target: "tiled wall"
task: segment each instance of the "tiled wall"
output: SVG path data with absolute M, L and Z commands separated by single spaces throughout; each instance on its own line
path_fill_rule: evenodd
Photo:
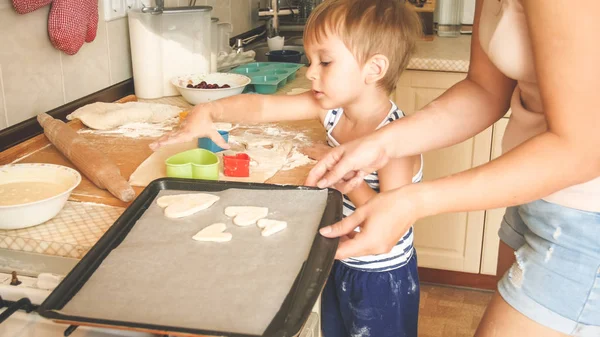
M 69 56 L 53 47 L 48 38 L 47 25 L 49 6 L 24 15 L 17 15 L 10 0 L 0 0 L 0 66 L 0 127 L 4 128 L 92 93 L 129 78 L 132 76 L 127 19 L 105 22 L 102 17 L 102 1 L 100 1 L 100 18 L 95 40 L 91 43 L 86 43 L 74 56 Z
M 47 25 L 49 6 L 21 16 L 15 12 L 11 0 L 0 0 L 0 129 L 16 124 L 41 112 L 45 112 L 132 77 L 131 61 L 128 26 L 126 18 L 108 22 L 103 21 L 103 1 L 99 1 L 100 17 L 96 39 L 91 43 L 86 43 L 74 56 L 69 56 L 59 51 L 52 46 L 48 38 Z M 257 24 L 252 13 L 257 9 L 257 0 L 198 0 L 195 4 L 214 6 L 213 16 L 219 17 L 222 22 L 232 22 L 235 35 L 248 30 Z M 166 0 L 166 6 L 188 5 L 188 0 Z

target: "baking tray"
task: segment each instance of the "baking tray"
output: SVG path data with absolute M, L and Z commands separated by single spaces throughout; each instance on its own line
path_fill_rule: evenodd
M 248 334 L 237 332 L 216 331 L 103 319 L 62 314 L 60 310 L 74 297 L 114 248 L 118 247 L 135 225 L 137 221 L 151 205 L 158 194 L 164 190 L 201 191 L 210 192 L 222 191 L 233 188 L 255 190 L 296 190 L 300 189 L 319 190 L 316 188 L 266 184 L 231 182 L 220 182 L 186 179 L 162 178 L 151 182 L 114 224 L 41 305 L 38 310 L 39 314 L 46 318 L 74 325 L 87 325 L 163 333 L 201 335 L 212 335 L 238 337 L 275 336 L 293 336 L 299 333 L 323 288 L 332 266 L 338 243 L 338 239 L 327 239 L 317 233 L 312 243 L 309 255 L 303 264 L 281 306 L 262 335 Z M 319 224 L 319 228 L 335 223 L 342 219 L 342 196 L 338 191 L 329 189 L 324 213 Z

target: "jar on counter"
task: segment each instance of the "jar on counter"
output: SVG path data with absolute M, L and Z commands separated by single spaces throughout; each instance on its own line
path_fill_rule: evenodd
M 458 37 L 462 26 L 461 22 L 463 9 L 463 0 L 438 0 L 436 8 L 438 19 L 438 26 L 437 35 L 441 37 Z

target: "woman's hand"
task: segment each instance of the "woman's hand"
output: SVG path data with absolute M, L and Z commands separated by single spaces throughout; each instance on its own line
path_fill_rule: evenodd
M 196 138 L 203 137 L 208 137 L 217 145 L 224 149 L 229 149 L 230 147 L 224 139 L 213 126 L 213 120 L 210 111 L 210 104 L 205 105 L 196 105 L 186 118 L 179 129 L 163 136 L 149 145 L 151 149 L 155 151 L 164 145 L 180 143 L 190 141 Z
M 322 228 L 319 232 L 324 236 L 330 238 L 341 237 L 335 259 L 388 253 L 405 234 L 419 217 L 418 210 L 419 210 L 413 190 L 416 185 L 408 185 L 398 189 L 381 193 L 371 199 L 364 205 L 360 207 L 351 215 L 339 222 L 330 226 Z M 356 227 L 360 227 L 360 233 L 353 232 Z
M 389 157 L 381 141 L 375 136 L 368 136 L 347 143 L 332 149 L 318 162 L 308 175 L 305 185 L 310 186 L 317 186 L 321 188 L 330 187 L 335 185 L 342 193 L 346 193 L 359 185 L 363 180 L 365 176 L 386 165 L 389 160 Z

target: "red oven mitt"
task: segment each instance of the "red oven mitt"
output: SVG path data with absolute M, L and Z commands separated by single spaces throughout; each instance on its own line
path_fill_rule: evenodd
M 99 17 L 98 8 L 98 0 L 54 0 L 50 12 L 48 22 L 48 30 L 51 42 L 58 49 L 69 55 L 75 54 L 85 42 L 91 42 L 95 39 Z
M 51 0 L 12 0 L 13 4 L 14 7 L 17 13 L 21 14 L 25 14 L 36 10 L 47 5 L 53 1 Z

